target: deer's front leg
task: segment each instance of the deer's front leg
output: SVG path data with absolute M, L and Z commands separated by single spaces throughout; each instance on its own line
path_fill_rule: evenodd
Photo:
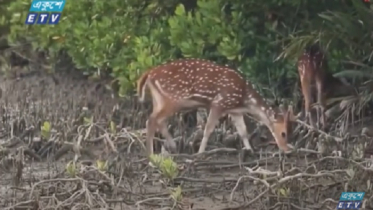
M 318 119 L 319 128 L 322 128 L 320 129 L 325 130 L 326 123 L 325 120 L 325 105 L 326 107 L 325 99 L 324 86 L 322 82 L 323 81 L 318 80 L 316 83 L 317 88 L 317 92 L 318 110 Z
M 232 120 L 236 128 L 236 129 L 240 136 L 242 140 L 244 145 L 244 149 L 246 149 L 252 151 L 253 151 L 253 149 L 248 139 L 248 136 L 246 124 L 245 124 L 243 115 L 239 114 L 230 114 Z

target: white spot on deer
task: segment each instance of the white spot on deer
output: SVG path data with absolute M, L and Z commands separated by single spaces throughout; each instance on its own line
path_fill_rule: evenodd
M 217 103 L 221 101 L 222 99 L 223 101 L 223 98 L 221 94 L 220 93 L 216 95 L 213 100 L 213 103 Z
M 194 97 L 207 99 L 210 100 L 211 100 L 211 97 L 207 96 L 209 95 L 196 94 L 191 95 Z

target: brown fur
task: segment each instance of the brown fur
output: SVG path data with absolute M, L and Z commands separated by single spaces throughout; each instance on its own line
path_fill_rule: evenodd
M 313 125 L 315 125 L 312 118 L 311 113 L 311 109 L 312 97 L 316 92 L 317 97 L 317 101 L 319 106 L 317 110 L 317 120 L 322 126 L 325 130 L 326 122 L 325 115 L 326 103 L 326 99 L 341 92 L 347 93 L 345 92 L 351 93 L 354 91 L 352 87 L 342 80 L 333 76 L 328 70 L 328 61 L 323 51 L 319 47 L 318 45 L 314 45 L 304 50 L 306 51 L 299 57 L 297 65 L 301 84 L 302 93 L 304 97 L 305 103 L 306 120 L 309 121 Z
M 248 137 L 247 129 L 244 120 L 244 114 L 249 114 L 254 119 L 267 127 L 270 131 L 280 149 L 286 151 L 290 149 L 287 143 L 292 130 L 290 126 L 291 121 L 296 121 L 291 108 L 282 112 L 273 109 L 267 104 L 265 100 L 255 89 L 239 72 L 226 66 L 222 66 L 210 61 L 197 59 L 183 59 L 170 62 L 152 68 L 143 74 L 137 82 L 137 90 L 140 101 L 143 101 L 146 86 L 152 97 L 153 111 L 147 122 L 147 135 L 146 146 L 148 155 L 153 154 L 153 139 L 156 131 L 160 132 L 166 140 L 164 144 L 172 153 L 176 150 L 176 145 L 171 135 L 168 131 L 167 119 L 176 113 L 185 110 L 204 108 L 209 110 L 209 114 L 204 129 L 204 135 L 199 148 L 198 153 L 204 152 L 210 135 L 221 118 L 227 115 L 229 115 L 243 141 L 245 148 L 252 150 Z

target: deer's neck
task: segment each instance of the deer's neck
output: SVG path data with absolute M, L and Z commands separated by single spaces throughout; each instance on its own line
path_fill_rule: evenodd
M 273 108 L 267 104 L 261 97 L 257 97 L 253 98 L 252 97 L 248 97 L 246 104 L 247 105 L 249 114 L 257 121 L 261 124 L 263 124 L 267 126 L 270 130 L 272 128 L 272 124 L 271 117 L 272 116 L 275 114 L 275 110 L 271 109 Z

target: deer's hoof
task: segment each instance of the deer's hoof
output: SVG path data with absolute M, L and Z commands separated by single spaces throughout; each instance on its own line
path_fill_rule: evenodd
M 242 151 L 245 156 L 250 156 L 254 155 L 254 150 L 251 148 L 244 147 L 243 146 Z
M 171 153 L 177 153 L 177 146 L 175 142 L 176 141 L 170 140 L 172 141 L 166 141 L 164 144 L 165 149 Z

